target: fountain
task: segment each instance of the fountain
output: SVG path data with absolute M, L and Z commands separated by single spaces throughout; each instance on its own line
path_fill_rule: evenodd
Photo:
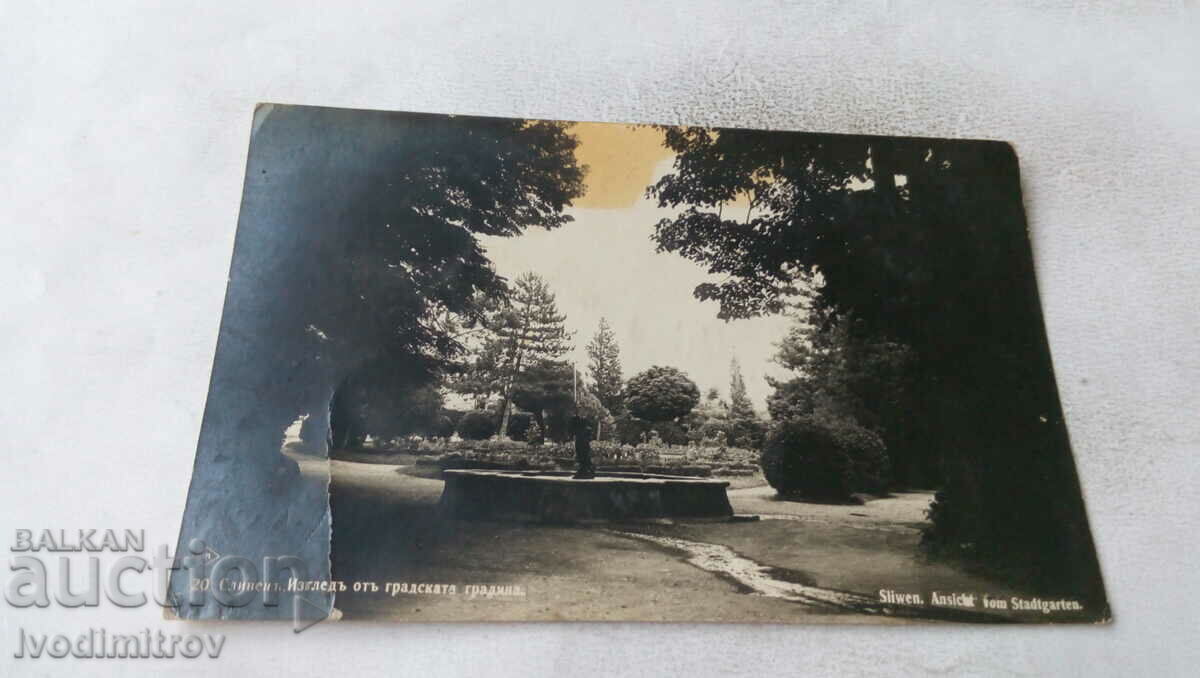
M 519 521 L 550 523 L 586 523 L 664 518 L 732 518 L 733 511 L 726 493 L 729 483 L 725 481 L 648 473 L 597 473 L 592 462 L 590 447 L 592 431 L 590 420 L 577 416 L 572 419 L 577 469 L 574 473 L 566 471 L 447 470 L 443 472 L 445 484 L 439 508 L 450 517 L 462 519 Z

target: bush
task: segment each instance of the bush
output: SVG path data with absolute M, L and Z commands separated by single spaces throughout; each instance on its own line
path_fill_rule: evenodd
M 616 438 L 619 443 L 625 445 L 636 445 L 642 442 L 642 435 L 648 433 L 652 426 L 651 424 L 627 414 L 622 414 L 615 419 L 615 426 Z
M 545 426 L 542 432 L 543 439 L 552 441 L 558 443 L 563 443 L 573 440 L 573 434 L 570 428 L 570 414 L 568 410 L 564 409 L 547 411 L 543 418 Z
M 438 438 L 450 438 L 455 432 L 462 418 L 466 413 L 463 411 L 443 408 L 438 415 L 436 419 L 430 427 L 430 436 Z
M 484 440 L 491 437 L 497 430 L 498 422 L 494 414 L 481 410 L 474 410 L 464 414 L 458 425 L 457 432 L 465 440 Z
M 688 435 L 684 427 L 677 423 L 672 421 L 655 422 L 653 428 L 657 431 L 662 442 L 671 446 L 686 446 L 688 442 Z
M 536 421 L 531 421 L 528 427 L 527 427 L 525 439 L 528 444 L 535 446 L 539 446 L 543 444 L 545 440 L 544 433 Z
M 510 414 L 506 435 L 510 440 L 519 441 L 524 441 L 528 440 L 527 433 L 533 420 L 532 414 L 524 412 L 514 412 Z
M 699 404 L 700 394 L 697 385 L 681 371 L 672 367 L 653 366 L 631 378 L 627 383 L 625 389 L 625 404 L 631 414 L 639 419 L 656 422 L 674 420 L 687 415 Z
M 877 435 L 848 420 L 808 415 L 788 419 L 776 425 L 767 436 L 763 446 L 761 463 L 766 480 L 779 494 L 824 500 L 846 501 L 856 492 L 882 493 L 886 488 L 889 465 L 885 446 Z
M 766 425 L 755 418 L 746 418 L 728 422 L 726 430 L 728 445 L 752 449 L 761 449 L 763 445 L 767 431 Z

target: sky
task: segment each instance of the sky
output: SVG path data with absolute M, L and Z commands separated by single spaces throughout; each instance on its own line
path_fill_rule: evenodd
M 717 318 L 718 303 L 695 300 L 693 290 L 697 284 L 714 279 L 700 266 L 672 253 L 656 253 L 651 236 L 656 221 L 674 214 L 644 197 L 645 187 L 670 170 L 673 157 L 663 146 L 658 131 L 616 124 L 582 123 L 570 129 L 580 140 L 576 158 L 588 167 L 585 194 L 567 211 L 575 221 L 553 231 L 531 230 L 516 238 L 480 237 L 498 273 L 510 279 L 530 270 L 541 275 L 555 293 L 559 311 L 566 316 L 567 329 L 574 332 L 574 358 L 581 370 L 587 371 L 586 347 L 603 316 L 617 336 L 625 379 L 653 365 L 675 366 L 688 374 L 704 393 L 713 386 L 728 398 L 731 358 L 739 361 L 749 394 L 757 409 L 764 411 L 770 388 L 764 376 L 786 376 L 787 372 L 773 363 L 775 344 L 783 337 L 791 321 L 780 316 L 726 322 Z

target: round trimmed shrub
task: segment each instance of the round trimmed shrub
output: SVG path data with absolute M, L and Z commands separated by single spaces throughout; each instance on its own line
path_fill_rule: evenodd
M 833 501 L 847 501 L 854 492 L 881 493 L 886 490 L 889 463 L 884 444 L 878 435 L 850 421 L 809 415 L 791 418 L 776 425 L 767 436 L 762 448 L 761 463 L 766 480 L 781 495 Z
M 673 421 L 690 413 L 700 403 L 700 394 L 697 385 L 679 369 L 671 367 L 654 366 L 630 378 L 625 387 L 625 404 L 631 414 L 639 419 L 652 422 Z
M 459 422 L 457 429 L 459 436 L 466 440 L 484 440 L 490 438 L 496 431 L 498 422 L 493 414 L 480 410 L 473 410 L 464 414 Z

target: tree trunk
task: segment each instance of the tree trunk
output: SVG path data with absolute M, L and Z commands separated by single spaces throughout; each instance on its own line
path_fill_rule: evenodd
M 510 392 L 515 385 L 519 372 L 522 360 L 522 356 L 519 352 L 516 359 L 512 377 L 508 381 L 502 395 L 502 405 L 499 429 L 496 434 L 498 438 L 502 438 L 506 433 L 510 416 L 511 406 Z

